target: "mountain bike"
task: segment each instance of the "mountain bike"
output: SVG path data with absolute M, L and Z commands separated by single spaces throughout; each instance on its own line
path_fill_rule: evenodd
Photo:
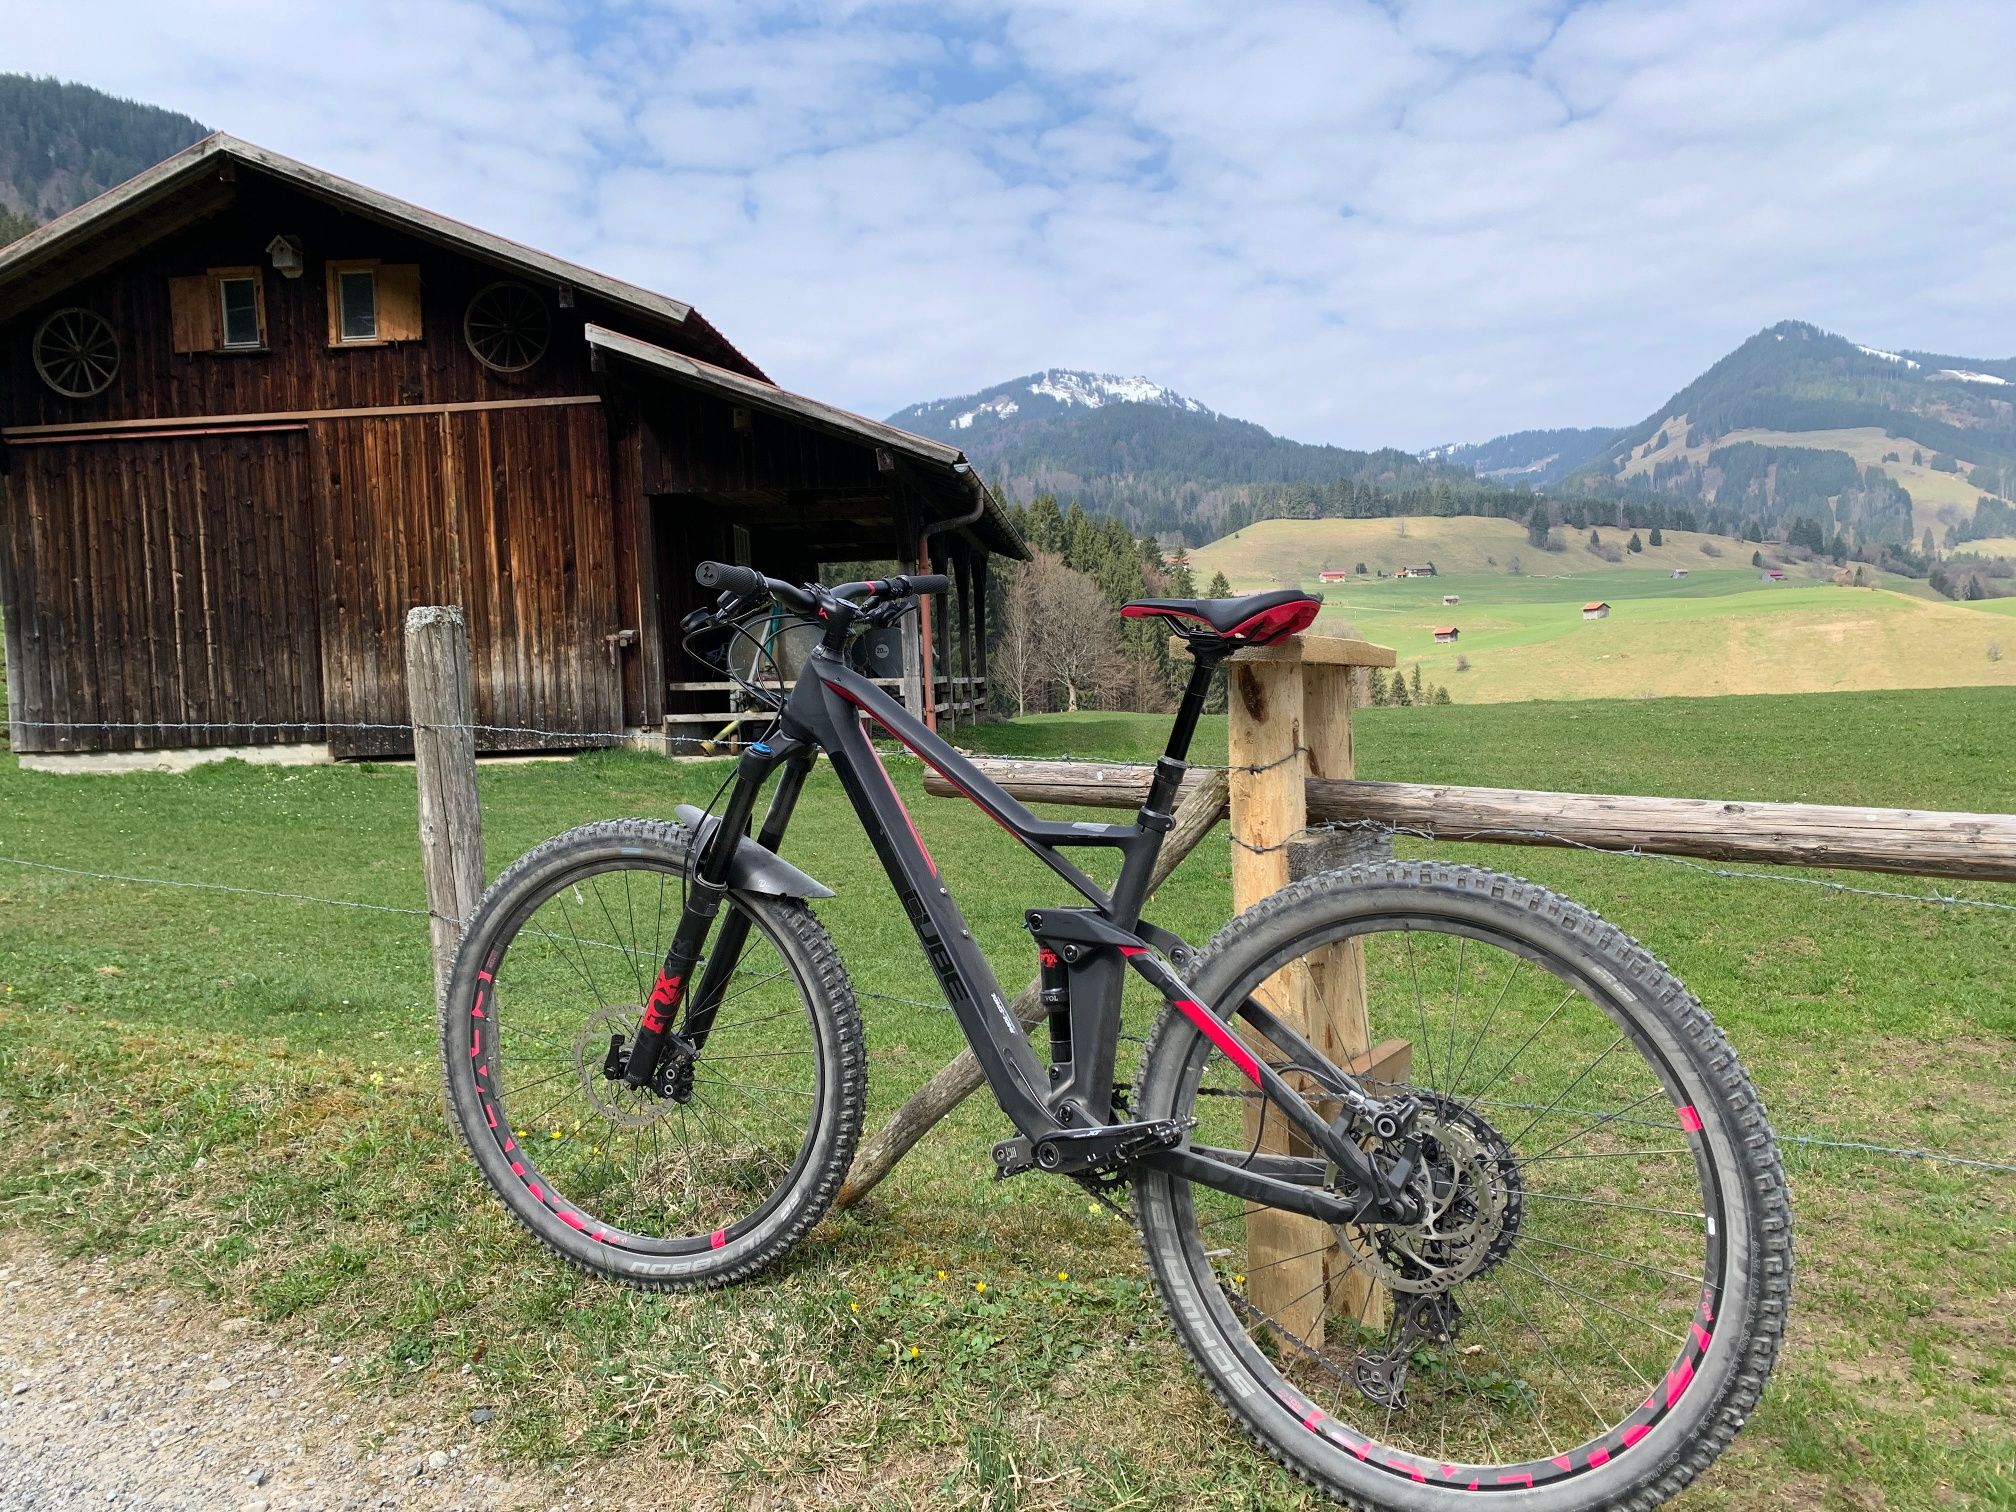
M 759 688 L 776 721 L 740 754 L 711 811 L 589 824 L 540 844 L 493 884 L 467 929 L 441 1010 L 449 1103 L 485 1180 L 530 1232 L 568 1262 L 639 1288 L 714 1287 L 751 1278 L 796 1245 L 829 1208 L 862 1128 L 868 1062 L 857 1003 L 840 955 L 809 905 L 833 891 L 778 854 L 814 760 L 823 752 L 866 832 L 1013 1135 L 994 1148 L 996 1175 L 1059 1174 L 1130 1205 L 1147 1267 L 1179 1341 L 1232 1418 L 1286 1468 L 1347 1503 L 1428 1512 L 1470 1504 L 1470 1492 L 1538 1511 L 1656 1504 L 1710 1464 L 1758 1402 L 1782 1334 L 1791 1278 L 1790 1218 L 1776 1145 L 1750 1080 L 1702 1007 L 1652 955 L 1594 914 L 1528 881 L 1468 866 L 1398 859 L 1310 876 L 1240 914 L 1200 951 L 1141 914 L 1213 675 L 1229 655 L 1306 629 L 1320 601 L 1298 591 L 1128 604 L 1186 638 L 1193 665 L 1163 754 L 1132 824 L 1038 818 L 849 663 L 849 641 L 947 587 L 942 576 L 799 585 L 709 562 L 696 575 L 720 596 L 684 626 L 702 655 L 779 608 L 820 627 L 819 644 L 790 687 Z M 870 738 L 905 746 L 1023 844 L 1082 902 L 1027 911 L 1046 1015 L 1046 1057 L 1012 1012 Z M 1277 1011 L 1283 987 L 1362 1018 L 1367 1044 L 1404 1043 L 1407 1068 L 1324 1048 Z M 1128 982 L 1161 1006 L 1130 1085 L 1115 1080 Z M 1067 857 L 1082 847 L 1118 853 L 1110 892 Z

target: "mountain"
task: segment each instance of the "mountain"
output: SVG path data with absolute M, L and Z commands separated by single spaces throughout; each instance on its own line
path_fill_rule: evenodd
M 1616 428 L 1566 428 L 1520 431 L 1480 443 L 1454 443 L 1430 449 L 1419 454 L 1424 461 L 1445 461 L 1468 467 L 1479 476 L 1508 482 L 1522 481 L 1536 487 L 1549 486 L 1593 461 L 1617 432 Z
M 0 74 L 0 244 L 15 239 L 36 225 L 77 206 L 207 135 L 209 129 L 190 117 L 111 95 L 84 85 L 17 74 Z
M 1563 481 L 1562 492 L 1612 497 L 1655 495 L 1693 505 L 1709 530 L 1786 532 L 1803 520 L 1802 532 L 1910 546 L 1930 532 L 1947 546 L 2009 533 L 2016 490 L 2016 361 L 1866 346 L 1802 322 L 1785 321 L 1759 332 L 1679 391 L 1641 424 L 1613 434 L 1600 453 Z
M 1390 449 L 1368 452 L 1291 441 L 1144 378 L 1050 368 L 964 395 L 911 405 L 888 418 L 891 424 L 959 446 L 1014 503 L 1049 492 L 1125 521 L 1136 533 L 1169 534 L 1199 544 L 1268 514 L 1325 514 L 1323 499 L 1353 489 L 1426 496 L 1439 485 L 1444 499 L 1482 487 L 1471 469 Z

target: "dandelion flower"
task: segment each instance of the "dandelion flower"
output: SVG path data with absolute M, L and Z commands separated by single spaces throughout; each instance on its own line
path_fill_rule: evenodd
M 374 1071 L 369 1078 L 370 1084 L 374 1086 L 382 1086 L 385 1080 L 382 1073 Z
M 920 1354 L 920 1348 L 914 1344 L 909 1347 L 908 1353 L 910 1358 L 917 1358 Z
M 985 1293 L 987 1289 L 987 1284 L 984 1280 L 975 1282 L 975 1288 L 976 1293 Z
M 1060 1270 L 1056 1274 L 1056 1279 L 1060 1282 L 1068 1282 L 1070 1278 L 1067 1271 Z
M 936 1273 L 936 1278 L 941 1282 L 947 1279 L 948 1275 L 947 1271 L 943 1269 L 939 1269 Z
M 1232 1278 L 1235 1285 L 1243 1285 L 1245 1281 L 1244 1275 L 1239 1273 L 1235 1273 Z
M 850 1301 L 849 1306 L 851 1312 L 858 1314 L 860 1311 L 860 1303 L 857 1301 Z

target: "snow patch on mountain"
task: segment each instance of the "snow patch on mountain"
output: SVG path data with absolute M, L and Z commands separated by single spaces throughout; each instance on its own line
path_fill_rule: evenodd
M 1999 386 L 2010 386 L 2010 380 L 1996 375 L 1970 370 L 1942 369 L 1931 375 L 1936 379 L 1942 379 Z
M 1907 369 L 1915 370 L 1921 367 L 1919 363 L 1902 355 L 1858 344 L 1856 349 L 1866 354 L 1892 362 L 1900 364 Z
M 1148 403 L 1183 409 L 1193 413 L 1209 413 L 1205 406 L 1141 376 L 1126 377 L 1069 370 L 1047 370 L 1028 384 L 1028 391 L 1070 405 L 1098 408 L 1108 402 Z
M 953 428 L 970 429 L 976 418 L 982 415 L 990 415 L 996 419 L 1003 419 L 1017 412 L 1020 407 L 1016 401 L 1006 395 L 997 395 L 983 402 L 977 406 L 954 417 L 949 423 Z

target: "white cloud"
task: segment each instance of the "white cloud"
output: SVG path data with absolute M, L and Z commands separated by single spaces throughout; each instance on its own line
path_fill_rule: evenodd
M 1990 0 L 1850 4 L 1843 0 L 1405 0 L 1260 0 L 1234 9 L 1212 0 L 855 0 L 612 0 L 587 20 L 559 0 L 357 1 L 337 12 L 195 0 L 172 10 L 132 3 L 33 8 L 12 19 L 9 66 L 62 75 L 184 110 L 275 148 L 692 301 L 782 381 L 872 414 L 1051 364 L 1141 373 L 1293 435 L 1369 446 L 1637 418 L 1754 329 L 1787 315 L 1811 319 L 1872 344 L 1994 356 L 2015 350 L 2016 96 L 2006 85 L 2016 8 Z

